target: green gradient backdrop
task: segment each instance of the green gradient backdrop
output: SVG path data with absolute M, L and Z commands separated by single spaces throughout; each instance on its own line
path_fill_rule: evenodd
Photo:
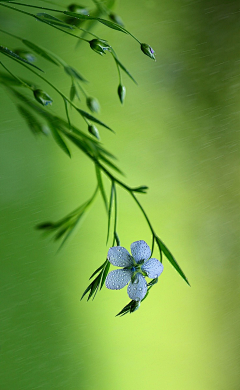
M 186 285 L 167 261 L 158 285 L 138 312 L 121 318 L 113 317 L 128 301 L 125 291 L 102 291 L 93 303 L 78 302 L 88 282 L 88 277 L 104 260 L 108 249 L 105 244 L 107 222 L 101 199 L 97 200 L 81 228 L 58 255 L 54 243 L 41 238 L 33 228 L 39 222 L 59 218 L 82 203 L 95 189 L 93 165 L 73 147 L 73 157 L 70 161 L 49 139 L 34 139 L 3 89 L 0 93 L 1 121 L 0 146 L 0 199 L 1 259 L 0 390 L 62 389 L 67 390 L 157 389 L 172 390 L 236 390 L 239 386 L 239 117 L 239 63 L 240 57 L 239 2 L 195 1 L 121 1 L 117 9 L 128 27 L 139 39 L 152 45 L 158 54 L 156 63 L 143 56 L 138 47 L 130 38 L 101 26 L 97 32 L 112 44 L 125 64 L 138 80 L 138 88 L 124 76 L 127 93 L 125 107 L 120 107 L 116 93 L 118 83 L 116 71 L 109 55 L 102 58 L 83 45 L 76 52 L 74 39 L 48 29 L 22 17 L 11 23 L 13 13 L 0 10 L 1 27 L 32 40 L 55 51 L 92 81 L 89 87 L 90 94 L 99 98 L 102 108 L 101 118 L 116 130 L 115 136 L 101 128 L 102 142 L 117 155 L 130 185 L 150 185 L 149 194 L 138 196 L 160 236 L 173 252 L 191 282 L 191 289 Z M 133 241 L 143 239 L 149 242 L 150 234 L 140 212 L 124 192 L 119 191 L 119 231 L 122 245 L 128 248 Z M 62 92 L 69 93 L 68 79 L 61 70 L 44 62 L 48 77 L 61 82 Z M 2 44 L 14 48 L 20 46 L 14 40 L 2 35 Z M 62 110 L 62 104 L 52 91 L 48 91 L 55 101 L 54 110 Z M 20 69 L 4 59 L 17 74 Z

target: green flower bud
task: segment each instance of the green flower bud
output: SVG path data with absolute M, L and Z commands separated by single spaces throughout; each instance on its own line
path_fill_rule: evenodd
M 121 102 L 123 104 L 126 94 L 126 90 L 125 86 L 124 86 L 120 84 L 118 87 L 118 95 Z
M 68 6 L 68 10 L 75 13 L 82 15 L 87 15 L 88 17 L 89 13 L 88 9 L 84 6 L 77 4 L 72 4 Z
M 153 49 L 150 46 L 150 45 L 142 43 L 141 45 L 141 49 L 144 54 L 155 60 L 156 60 L 155 57 L 154 53 L 155 53 Z
M 99 103 L 97 99 L 92 97 L 88 97 L 86 100 L 86 103 L 89 109 L 94 113 L 98 113 L 100 111 L 100 107 Z
M 44 106 L 51 105 L 53 101 L 49 95 L 40 89 L 35 89 L 33 92 L 35 98 L 38 102 Z
M 96 127 L 97 126 L 92 125 L 88 125 L 88 132 L 98 139 L 99 141 L 100 139 L 100 138 L 98 130 Z
M 124 27 L 124 24 L 121 18 L 121 17 L 114 13 L 110 13 L 109 16 L 110 19 L 117 24 L 123 27 Z
M 34 62 L 36 59 L 36 58 L 32 53 L 27 50 L 21 49 L 15 49 L 14 51 L 17 55 L 26 60 L 30 62 Z
M 92 50 L 94 50 L 96 52 L 101 55 L 106 53 L 107 50 L 110 50 L 110 46 L 107 43 L 107 41 L 99 39 L 94 39 L 90 41 L 89 42 L 90 46 Z

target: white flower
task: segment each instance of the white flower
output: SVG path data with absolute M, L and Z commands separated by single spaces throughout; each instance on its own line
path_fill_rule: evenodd
M 150 278 L 156 278 L 163 272 L 163 266 L 161 262 L 154 258 L 150 258 L 151 254 L 151 250 L 145 241 L 142 240 L 131 243 L 131 249 L 132 257 L 125 248 L 120 246 L 112 247 L 109 249 L 107 257 L 109 261 L 112 265 L 125 268 L 112 271 L 108 274 L 105 283 L 107 288 L 114 290 L 118 290 L 123 288 L 129 283 L 127 291 L 130 298 L 136 301 L 141 301 L 145 296 L 147 292 L 147 283 L 144 276 L 148 276 Z

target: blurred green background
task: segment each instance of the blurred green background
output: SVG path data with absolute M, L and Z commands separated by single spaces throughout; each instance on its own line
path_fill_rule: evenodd
M 122 61 L 138 81 L 138 87 L 123 75 L 127 91 L 125 104 L 121 108 L 116 92 L 118 84 L 117 73 L 110 55 L 100 57 L 83 44 L 75 51 L 75 39 L 14 13 L 0 8 L 0 28 L 29 39 L 55 52 L 76 68 L 91 82 L 88 87 L 90 95 L 98 97 L 102 108 L 100 118 L 116 130 L 116 136 L 99 127 L 102 141 L 118 158 L 129 185 L 149 185 L 148 195 L 138 195 L 156 231 L 174 254 L 193 286 L 188 287 L 168 262 L 164 261 L 165 269 L 157 285 L 136 313 L 119 318 L 114 317 L 128 301 L 126 290 L 114 291 L 103 289 L 93 302 L 79 301 L 90 275 L 105 259 L 108 248 L 105 244 L 107 223 L 102 201 L 99 196 L 78 232 L 57 255 L 57 244 L 43 238 L 33 227 L 40 222 L 59 219 L 91 196 L 95 186 L 94 167 L 75 147 L 71 147 L 73 157 L 71 161 L 49 138 L 36 139 L 30 132 L 3 88 L 0 92 L 1 121 L 0 144 L 0 201 L 1 257 L 0 388 L 4 390 L 58 389 L 71 390 L 87 389 L 96 390 L 148 389 L 181 390 L 235 390 L 239 388 L 239 211 L 239 163 L 240 87 L 239 68 L 240 62 L 239 1 L 165 1 L 122 0 L 116 9 L 129 29 L 142 41 L 151 44 L 157 53 L 157 63 L 145 57 L 131 38 L 98 25 L 96 33 L 109 41 Z M 150 232 L 140 212 L 127 194 L 119 190 L 119 232 L 122 245 L 128 249 L 133 241 L 142 239 L 150 243 Z M 60 85 L 62 92 L 69 93 L 69 78 L 59 69 L 39 58 L 38 65 L 47 70 L 47 77 Z M 62 104 L 52 90 L 39 83 L 54 99 L 53 110 L 59 113 L 63 110 Z M 1 44 L 13 49 L 20 46 L 17 41 L 1 33 Z M 31 78 L 8 59 L 1 58 L 16 74 Z M 81 129 L 86 127 L 79 117 L 74 118 Z

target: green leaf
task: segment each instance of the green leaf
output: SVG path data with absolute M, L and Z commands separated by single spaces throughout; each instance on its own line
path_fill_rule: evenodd
M 136 81 L 130 73 L 126 68 L 118 59 L 114 54 L 114 59 L 115 61 L 126 74 L 131 78 L 133 82 L 137 85 L 137 82 Z
M 9 49 L 5 47 L 1 46 L 0 47 L 0 52 L 5 55 L 16 60 L 23 62 L 37 69 L 42 72 L 44 72 L 44 71 L 32 63 L 25 59 L 21 57 Z
M 2 72 L 0 72 L 0 82 L 5 84 L 7 85 L 18 86 L 20 87 L 24 86 L 21 81 L 14 77 L 9 74 Z M 36 89 L 37 87 L 32 82 L 28 81 L 24 80 L 26 79 L 20 79 L 31 88 L 32 88 Z
M 54 25 L 72 30 L 76 28 L 72 25 L 67 24 L 65 23 L 61 20 L 53 16 L 46 13 L 39 13 L 36 15 L 38 20 L 43 22 L 47 22 L 49 24 Z
M 103 271 L 102 276 L 101 284 L 100 289 L 101 290 L 105 282 L 107 275 L 109 271 L 110 265 L 110 263 L 107 259 L 107 262 Z
M 56 142 L 66 154 L 70 157 L 71 157 L 70 151 L 69 150 L 66 144 L 63 139 L 60 135 L 58 131 L 54 125 L 53 122 L 50 121 L 48 122 L 54 139 L 55 139 Z
M 62 12 L 66 15 L 79 19 L 84 20 L 95 20 L 103 24 L 112 29 L 117 30 L 126 34 L 131 35 L 127 30 L 118 24 L 108 20 L 100 18 L 93 17 L 82 15 L 73 12 L 67 11 Z
M 90 276 L 89 280 L 93 278 L 93 276 L 94 276 L 105 267 L 107 261 L 108 263 L 108 261 L 107 259 L 98 269 L 94 271 L 94 273 Z
M 170 262 L 176 270 L 186 282 L 190 287 L 190 284 L 184 273 L 171 253 L 165 245 L 160 239 L 159 237 L 156 237 L 157 244 L 159 248 L 159 250 L 162 250 L 165 255 Z
M 28 126 L 33 133 L 34 134 L 41 134 L 43 133 L 42 129 L 42 125 L 38 120 L 31 112 L 21 105 L 17 105 L 18 110 L 21 115 L 25 120 Z
M 102 180 L 101 173 L 101 172 L 97 164 L 95 164 L 96 174 L 98 183 L 101 193 L 104 203 L 107 213 L 108 211 L 108 206 L 107 199 L 105 191 Z
M 114 133 L 114 131 L 108 126 L 90 114 L 86 112 L 85 111 L 78 108 L 75 109 L 84 117 L 92 121 L 93 122 L 97 123 L 106 128 L 112 132 Z
M 45 50 L 41 47 L 27 40 L 23 39 L 22 40 L 23 44 L 24 44 L 36 53 L 47 60 L 58 66 L 59 66 L 59 63 Z
M 67 74 L 72 77 L 83 82 L 87 82 L 87 81 L 77 70 L 70 66 L 64 66 L 64 69 Z
M 107 237 L 107 243 L 108 241 L 110 229 L 111 215 L 113 203 L 114 190 L 115 186 L 114 188 L 114 182 L 112 182 L 111 190 L 110 195 L 109 205 L 108 214 L 108 220 Z

